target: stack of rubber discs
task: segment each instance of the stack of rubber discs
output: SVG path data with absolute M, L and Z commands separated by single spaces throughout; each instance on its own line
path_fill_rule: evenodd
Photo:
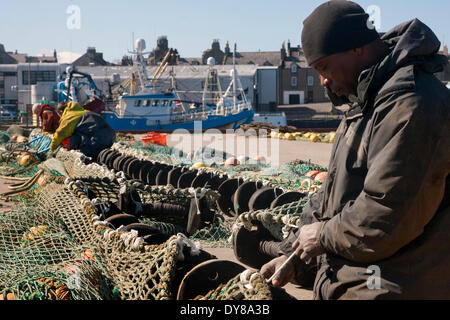
M 263 187 L 262 181 L 245 181 L 241 178 L 230 178 L 226 175 L 220 175 L 210 172 L 200 172 L 196 169 L 186 167 L 170 165 L 154 161 L 144 160 L 140 160 L 135 157 L 129 155 L 125 155 L 113 149 L 105 149 L 98 154 L 97 162 L 105 165 L 110 169 L 123 172 L 132 179 L 138 180 L 148 185 L 155 186 L 171 185 L 176 188 L 205 187 L 218 191 L 220 197 L 217 201 L 217 205 L 220 211 L 224 214 L 231 217 L 235 217 L 245 212 L 273 208 L 292 202 L 300 200 L 306 194 L 296 191 L 284 191 L 280 188 L 274 187 Z

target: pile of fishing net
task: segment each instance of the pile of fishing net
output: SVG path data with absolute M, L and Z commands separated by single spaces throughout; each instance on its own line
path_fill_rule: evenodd
M 101 219 L 95 203 L 87 196 L 86 188 L 103 201 L 116 201 L 120 189 L 119 176 L 105 167 L 89 161 L 79 152 L 60 149 L 54 158 L 34 162 L 35 170 L 22 177 L 16 170 L 9 177 L 21 178 L 15 187 L 30 187 L 13 197 L 18 205 L 12 210 L 0 214 L 0 299 L 56 299 L 60 300 L 111 299 L 176 299 L 182 269 L 188 264 L 189 258 L 195 257 L 201 247 L 230 247 L 230 237 L 235 223 L 250 225 L 258 220 L 280 241 L 288 229 L 297 223 L 308 197 L 276 208 L 250 212 L 234 217 L 217 214 L 215 220 L 199 229 L 188 238 L 183 233 L 184 227 L 181 221 L 159 217 L 141 217 L 139 221 L 163 232 L 171 237 L 159 245 L 149 245 L 135 232 L 113 227 Z M 265 165 L 227 168 L 217 163 L 203 169 L 262 181 L 288 189 L 315 192 L 316 188 L 312 186 L 284 184 L 281 175 L 287 172 L 306 179 L 306 174 L 316 169 L 327 170 L 309 162 L 296 162 L 282 168 L 271 168 Z M 209 291 L 198 295 L 197 299 L 273 299 L 271 290 L 259 273 L 253 271 L 239 274 Z M 196 196 L 196 190 L 178 189 L 168 186 L 150 186 L 134 182 L 137 191 L 144 203 L 167 202 L 184 205 Z M 112 147 L 144 157 L 188 167 L 194 164 L 182 153 L 169 147 L 133 145 L 118 143 Z M 37 180 L 44 175 L 46 183 L 38 184 Z M 211 206 L 214 206 L 214 192 L 211 192 Z M 19 150 L 17 145 L 12 145 L 14 151 Z

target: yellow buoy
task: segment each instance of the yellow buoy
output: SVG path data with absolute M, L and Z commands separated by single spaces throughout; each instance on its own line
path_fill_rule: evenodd
M 309 138 L 311 142 L 317 142 L 319 141 L 319 137 L 316 135 L 311 135 Z
M 198 162 L 194 164 L 193 165 L 192 167 L 197 169 L 200 168 L 205 167 L 205 164 L 201 162 Z
M 291 133 L 287 133 L 284 135 L 284 139 L 289 140 L 294 140 L 295 138 Z

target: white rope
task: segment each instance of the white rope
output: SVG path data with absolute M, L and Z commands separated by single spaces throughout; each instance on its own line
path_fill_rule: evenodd
M 126 246 L 129 246 L 130 242 L 132 239 L 137 238 L 138 234 L 137 230 L 131 230 L 131 231 L 121 234 L 120 237 L 124 242 Z
M 175 240 L 178 246 L 179 250 L 179 251 L 177 259 L 179 261 L 184 261 L 184 259 L 183 250 L 186 245 L 189 245 L 190 249 L 190 254 L 193 256 L 197 256 L 199 255 L 201 251 L 199 242 L 194 242 L 187 237 L 183 234 L 182 233 L 178 233 L 177 235 L 177 239 Z
M 112 229 L 107 229 L 109 230 L 105 230 L 104 235 L 103 235 L 105 240 L 109 241 L 110 240 L 110 236 L 116 231 Z
M 109 224 L 105 221 L 100 220 L 93 222 L 93 225 L 96 226 L 101 225 L 106 226 Z
M 248 289 L 254 289 L 253 285 L 251 283 L 258 275 L 258 273 L 249 269 L 247 269 L 240 274 L 240 280 L 243 285 L 244 283 L 244 287 Z

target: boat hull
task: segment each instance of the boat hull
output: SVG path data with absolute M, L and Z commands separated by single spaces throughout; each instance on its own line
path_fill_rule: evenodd
M 198 130 L 218 129 L 222 131 L 229 129 L 237 130 L 242 125 L 252 123 L 254 112 L 253 110 L 244 110 L 235 114 L 228 114 L 227 116 L 211 115 L 206 119 L 200 121 L 180 122 L 167 124 L 153 125 L 148 125 L 147 118 L 141 118 L 127 117 L 119 118 L 114 112 L 103 112 L 102 115 L 106 121 L 115 131 L 124 132 L 135 132 L 135 133 L 152 131 L 157 132 L 172 132 L 176 130 L 186 130 L 190 132 Z

